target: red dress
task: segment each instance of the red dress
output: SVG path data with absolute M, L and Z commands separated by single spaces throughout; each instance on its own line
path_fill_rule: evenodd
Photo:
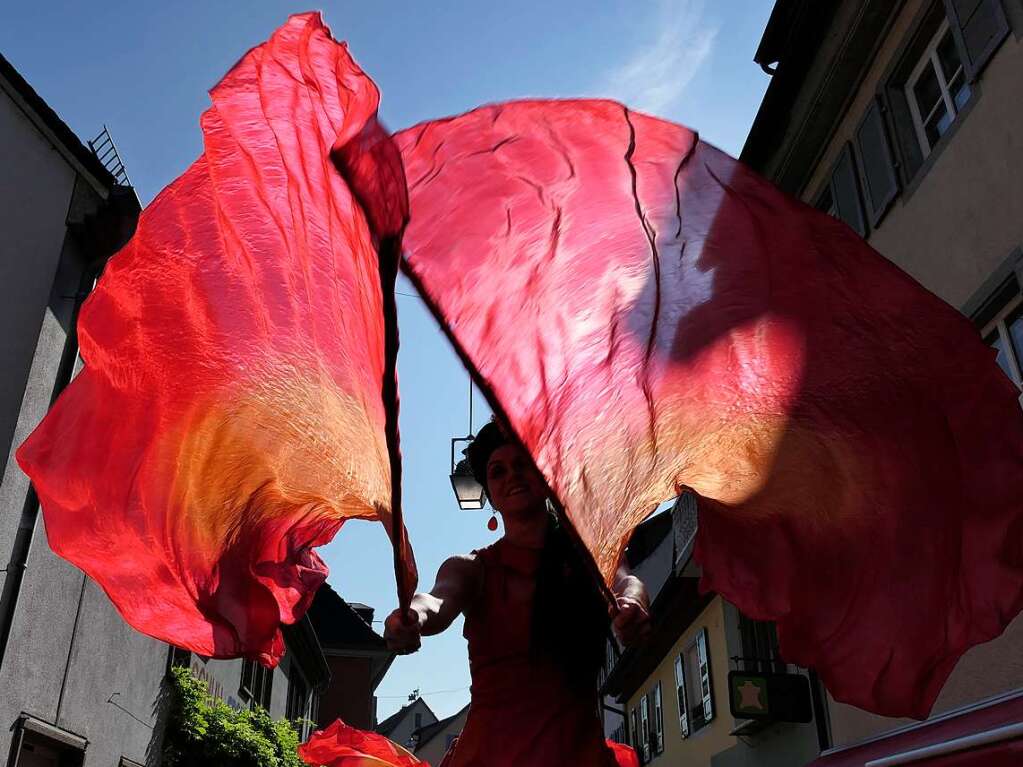
M 466 614 L 464 632 L 468 645 L 472 683 L 470 708 L 464 731 L 443 763 L 443 767 L 616 767 L 619 763 L 603 738 L 595 685 L 590 691 L 573 686 L 553 658 L 535 657 L 530 652 L 532 597 L 523 598 L 539 567 L 539 551 L 515 546 L 503 540 L 476 553 L 483 565 L 483 587 L 477 602 Z

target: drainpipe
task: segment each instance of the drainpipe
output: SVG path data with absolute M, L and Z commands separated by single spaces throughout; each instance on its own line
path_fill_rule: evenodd
M 10 561 L 7 566 L 3 590 L 0 594 L 0 669 L 2 669 L 30 551 L 40 507 L 39 500 L 34 488 L 30 485 L 23 507 Z M 107 259 L 103 257 L 88 264 L 83 271 L 73 307 L 67 336 L 56 375 L 50 402 L 51 407 L 69 383 L 73 375 L 79 351 L 77 328 L 78 317 L 84 299 L 88 296 L 97 277 Z

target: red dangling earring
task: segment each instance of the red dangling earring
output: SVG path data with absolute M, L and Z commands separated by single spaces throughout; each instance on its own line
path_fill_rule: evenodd
M 487 528 L 491 531 L 497 531 L 498 527 L 498 522 L 496 516 L 496 512 L 489 520 L 487 524 Z

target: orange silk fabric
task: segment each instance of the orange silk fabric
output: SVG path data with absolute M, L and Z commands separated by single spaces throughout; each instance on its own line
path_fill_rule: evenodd
M 211 92 L 212 106 L 201 118 L 205 153 L 145 209 L 132 241 L 113 258 L 82 311 L 79 330 L 85 367 L 17 455 L 39 493 L 51 548 L 97 580 L 129 623 L 146 634 L 210 657 L 250 656 L 273 664 L 284 650 L 279 625 L 300 619 L 327 572 L 313 548 L 330 540 L 346 518 L 379 518 L 389 525 L 392 490 L 381 387 L 385 369 L 384 317 L 377 254 L 365 213 L 330 158 L 375 129 L 379 92 L 313 13 L 293 17 L 264 44 L 248 52 Z M 404 548 L 407 583 L 415 584 L 414 565 Z

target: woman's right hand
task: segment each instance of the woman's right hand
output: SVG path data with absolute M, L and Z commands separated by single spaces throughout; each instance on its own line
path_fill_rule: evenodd
M 384 638 L 389 649 L 401 655 L 411 654 L 419 650 L 421 646 L 422 628 L 422 617 L 418 611 L 414 609 L 403 611 L 397 608 L 384 621 Z

